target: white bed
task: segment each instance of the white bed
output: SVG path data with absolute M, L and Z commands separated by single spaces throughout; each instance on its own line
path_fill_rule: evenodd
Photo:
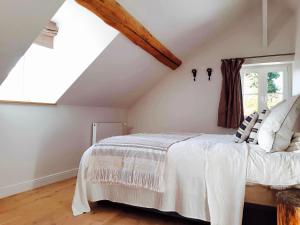
M 154 208 L 163 211 L 171 211 L 176 212 L 185 217 L 210 221 L 210 215 L 207 204 L 198 204 L 201 202 L 206 202 L 206 193 L 197 190 L 204 190 L 205 181 L 203 181 L 204 173 L 203 160 L 205 160 L 196 145 L 201 142 L 214 143 L 231 143 L 235 138 L 231 135 L 212 135 L 206 134 L 175 144 L 169 149 L 167 157 L 168 157 L 165 173 L 166 192 L 161 193 L 155 192 L 144 189 L 132 188 L 121 185 L 95 184 L 88 182 L 86 178 L 88 163 L 92 148 L 88 149 L 84 154 L 81 161 L 77 179 L 77 183 L 72 206 L 74 215 L 79 215 L 85 212 L 90 212 L 89 201 L 94 202 L 101 200 L 107 200 L 137 206 L 149 208 Z M 247 183 L 277 186 L 291 186 L 300 184 L 300 152 L 292 152 L 266 153 L 256 145 L 248 145 L 249 152 L 247 166 Z

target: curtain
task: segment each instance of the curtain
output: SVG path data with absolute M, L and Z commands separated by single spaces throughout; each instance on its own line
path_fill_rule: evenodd
M 238 128 L 244 119 L 243 103 L 242 94 L 242 87 L 241 83 L 240 70 L 244 61 L 241 57 L 236 59 L 228 59 L 222 60 L 221 68 L 223 81 L 222 82 L 222 88 L 220 98 L 218 114 L 218 126 L 228 128 Z

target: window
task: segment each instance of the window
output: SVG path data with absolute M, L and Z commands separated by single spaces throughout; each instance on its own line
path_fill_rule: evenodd
M 59 99 L 72 84 L 100 54 L 111 42 L 116 36 L 118 32 L 98 18 L 97 16 L 82 7 L 73 0 L 66 0 L 58 11 L 51 20 L 57 24 L 59 30 L 54 40 L 54 45 L 53 49 L 40 46 L 36 44 L 32 44 L 25 54 L 11 71 L 0 87 L 0 100 L 26 102 L 51 103 L 56 103 Z
M 241 79 L 242 83 L 243 93 L 244 115 L 248 115 L 256 111 L 260 111 L 265 108 L 269 108 L 270 109 L 283 100 L 291 96 L 291 80 L 290 70 L 291 64 L 269 64 L 265 65 L 253 66 L 249 65 L 243 66 L 241 70 Z
M 5 80 L 0 87 L 0 99 L 8 101 L 32 102 L 55 103 L 61 94 L 61 90 L 58 88 L 53 88 L 57 79 L 55 68 L 55 59 L 54 50 L 52 49 L 33 44 L 27 51 L 24 56 L 20 59 L 16 65 L 11 71 L 8 76 Z

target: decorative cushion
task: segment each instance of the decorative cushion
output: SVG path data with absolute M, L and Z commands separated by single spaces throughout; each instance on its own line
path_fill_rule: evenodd
M 289 145 L 294 132 L 293 131 L 296 121 L 300 111 L 300 95 L 294 96 L 287 100 L 280 103 L 271 109 L 269 114 L 262 124 L 258 134 L 258 140 L 259 146 L 267 152 L 271 152 L 282 151 L 288 148 Z
M 256 122 L 254 126 L 251 130 L 251 132 L 248 139 L 247 140 L 248 143 L 253 144 L 258 144 L 258 132 L 264 119 L 266 118 L 269 113 L 269 110 L 267 109 L 265 109 L 261 111 Z
M 295 134 L 294 132 L 293 139 L 300 138 L 300 132 L 296 132 Z
M 291 152 L 300 150 L 300 133 L 295 133 L 289 146 L 286 150 L 287 152 Z
M 256 112 L 253 113 L 247 117 L 246 118 L 240 126 L 236 133 L 235 141 L 236 143 L 240 143 L 244 142 L 248 138 L 251 131 L 256 122 L 258 117 L 258 113 Z

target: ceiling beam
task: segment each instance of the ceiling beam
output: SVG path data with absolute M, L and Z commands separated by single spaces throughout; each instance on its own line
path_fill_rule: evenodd
M 99 17 L 105 22 L 125 35 L 129 39 L 134 43 L 142 48 L 153 56 L 162 63 L 174 70 L 180 66 L 182 62 L 156 38 L 140 23 L 131 15 L 115 0 L 76 0 L 76 2 L 83 6 L 91 11 Z
M 268 46 L 268 0 L 262 0 L 262 43 L 264 48 L 267 48 Z

